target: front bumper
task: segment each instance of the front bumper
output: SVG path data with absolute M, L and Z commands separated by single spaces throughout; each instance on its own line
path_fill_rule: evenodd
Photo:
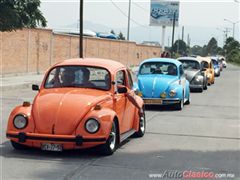
M 178 98 L 143 98 L 144 104 L 147 105 L 167 105 L 176 104 L 180 102 L 180 99 Z
M 201 84 L 199 85 L 191 84 L 189 85 L 190 89 L 190 90 L 201 89 L 203 88 L 203 85 Z
M 10 139 L 17 142 L 30 146 L 33 146 L 38 147 L 43 143 L 47 142 L 48 143 L 55 143 L 66 144 L 71 145 L 67 147 L 71 147 L 76 148 L 78 147 L 86 145 L 87 145 L 89 142 L 91 146 L 95 144 L 95 145 L 102 144 L 107 141 L 105 137 L 99 137 L 93 138 L 87 137 L 83 137 L 80 135 L 75 135 L 77 136 L 71 135 L 62 135 L 42 134 L 33 133 L 17 132 L 7 132 L 6 136 Z M 65 148 L 68 149 L 72 149 L 72 148 Z

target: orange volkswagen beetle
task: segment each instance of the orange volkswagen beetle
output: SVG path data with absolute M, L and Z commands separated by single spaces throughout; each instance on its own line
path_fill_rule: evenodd
M 207 77 L 207 81 L 208 85 L 214 84 L 215 80 L 214 69 L 213 64 L 210 57 L 204 57 L 198 56 L 197 58 L 201 60 L 201 62 L 204 72 Z
M 134 134 L 139 137 L 143 136 L 145 132 L 145 117 L 143 109 L 143 101 L 140 97 L 135 95 L 133 88 L 133 84 L 130 72 L 125 66 L 118 62 L 109 60 L 101 59 L 86 58 L 84 59 L 72 59 L 61 62 L 53 66 L 48 70 L 40 87 L 33 85 L 31 89 L 39 91 L 32 104 L 25 102 L 21 105 L 16 107 L 10 114 L 6 135 L 11 140 L 12 146 L 16 149 L 22 149 L 28 146 L 35 147 L 50 151 L 61 151 L 67 149 L 76 149 L 93 147 L 97 146 L 97 150 L 105 155 L 111 155 L 122 141 Z

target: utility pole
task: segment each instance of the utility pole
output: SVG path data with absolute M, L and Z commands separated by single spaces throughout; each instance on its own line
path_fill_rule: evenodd
M 83 0 L 80 0 L 80 1 L 79 5 L 80 3 L 79 12 L 80 21 L 79 24 L 80 22 L 79 27 L 79 58 L 83 58 Z
M 172 37 L 172 42 L 171 55 L 173 58 L 173 47 L 174 41 L 175 27 L 176 13 L 176 12 L 175 10 L 173 17 L 173 24 Z
M 228 37 L 228 33 L 230 32 L 230 28 L 225 28 L 225 30 L 223 31 L 225 35 L 225 43 Z
M 240 22 L 240 21 L 233 22 L 233 21 L 226 19 L 223 20 L 226 21 L 230 23 L 232 23 L 233 27 L 233 33 L 232 37 L 235 38 L 235 25 Z
M 129 42 L 129 38 L 130 34 L 129 36 L 130 32 L 130 27 L 131 13 L 131 0 L 129 0 L 129 4 L 128 17 L 128 26 L 127 35 L 127 39 Z
M 182 26 L 182 41 L 184 41 L 184 26 Z

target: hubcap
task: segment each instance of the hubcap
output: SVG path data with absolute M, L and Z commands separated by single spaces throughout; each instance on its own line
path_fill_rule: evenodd
M 143 133 L 145 129 L 145 121 L 144 117 L 141 117 L 140 120 L 140 129 Z
M 115 148 L 116 140 L 116 130 L 115 123 L 113 123 L 112 129 L 109 136 L 110 140 L 109 138 L 110 146 L 110 148 L 113 150 Z

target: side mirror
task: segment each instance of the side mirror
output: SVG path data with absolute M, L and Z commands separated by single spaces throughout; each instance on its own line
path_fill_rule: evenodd
M 122 87 L 118 87 L 118 92 L 119 94 L 123 94 L 127 93 L 127 88 L 124 86 L 120 86 Z
M 33 84 L 32 86 L 32 90 L 37 91 L 39 91 L 40 90 L 38 85 Z

